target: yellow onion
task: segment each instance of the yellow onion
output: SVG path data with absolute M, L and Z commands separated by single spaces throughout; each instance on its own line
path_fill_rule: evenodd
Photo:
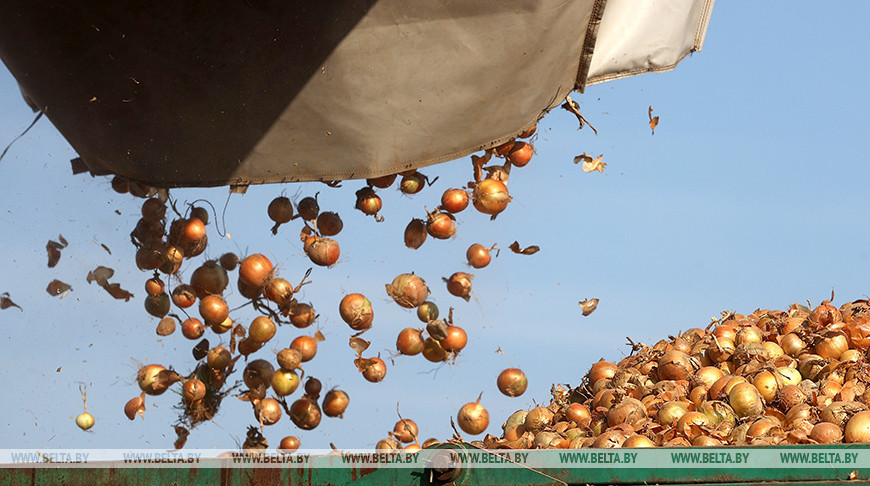
M 702 413 L 710 420 L 711 424 L 717 426 L 723 423 L 725 423 L 733 425 L 737 420 L 737 416 L 732 407 L 723 401 L 711 400 L 703 403 L 697 410 L 697 411 Z
M 640 401 L 635 399 L 626 397 L 620 402 L 608 410 L 607 414 L 607 421 L 609 426 L 613 426 L 624 423 L 632 425 L 647 417 L 646 409 Z
M 781 425 L 779 421 L 766 416 L 763 416 L 752 422 L 747 430 L 746 435 L 753 438 L 769 436 L 774 436 L 782 432 Z
M 722 445 L 722 442 L 719 440 L 710 436 L 702 435 L 695 438 L 692 442 L 692 446 L 699 447 L 717 447 Z
M 749 417 L 761 414 L 764 408 L 764 402 L 757 388 L 753 385 L 749 383 L 737 383 L 728 393 L 728 401 L 730 406 L 739 417 Z
M 718 368 L 711 366 L 704 366 L 695 373 L 694 377 L 704 383 L 708 388 L 713 386 L 716 381 L 724 376 L 724 373 Z
M 810 433 L 809 438 L 821 444 L 829 444 L 842 442 L 843 438 L 843 430 L 838 426 L 829 422 L 820 422 L 815 424 Z
M 764 336 L 761 330 L 756 325 L 750 325 L 745 327 L 741 327 L 736 333 L 735 344 L 756 343 L 762 343 Z
M 474 207 L 482 213 L 495 216 L 504 210 L 512 199 L 508 192 L 506 185 L 502 182 L 494 179 L 485 179 L 475 184 L 472 195 L 472 202 Z
M 525 418 L 524 423 L 526 430 L 536 432 L 541 430 L 551 424 L 555 414 L 546 407 L 538 406 L 528 412 Z
M 819 418 L 823 421 L 830 422 L 843 429 L 850 419 L 855 415 L 860 412 L 867 410 L 867 406 L 857 402 L 833 402 L 822 410 Z
M 823 338 L 814 345 L 815 353 L 822 358 L 831 359 L 838 359 L 843 353 L 849 349 L 849 340 L 846 334 L 841 331 L 832 331 L 824 334 Z
M 694 370 L 693 363 L 690 356 L 681 351 L 673 350 L 664 354 L 658 361 L 658 376 L 660 380 L 686 380 Z
M 626 438 L 622 433 L 616 430 L 607 430 L 597 437 L 594 440 L 591 446 L 593 448 L 620 448 L 626 439 Z
M 282 408 L 278 401 L 272 398 L 265 398 L 260 401 L 255 408 L 255 415 L 263 425 L 273 425 L 282 417 Z
M 555 433 L 542 431 L 536 434 L 533 443 L 536 448 L 550 448 L 555 447 L 562 441 L 562 437 Z
M 659 424 L 666 426 L 674 426 L 679 420 L 684 415 L 689 411 L 687 405 L 682 402 L 667 402 L 657 411 L 656 420 Z
M 762 344 L 767 352 L 769 359 L 774 360 L 784 355 L 784 351 L 780 345 L 772 341 L 764 341 Z
M 866 443 L 870 442 L 870 411 L 861 411 L 851 417 L 845 426 L 844 441 L 848 443 Z
M 806 349 L 806 343 L 801 338 L 801 337 L 794 333 L 789 333 L 782 336 L 780 344 L 784 352 L 788 355 L 794 357 L 798 356 L 802 350 Z
M 736 346 L 733 340 L 728 338 L 719 338 L 711 344 L 707 349 L 707 353 L 711 360 L 717 363 L 723 362 L 729 360 L 736 350 Z
M 779 393 L 777 399 L 781 406 L 781 410 L 789 410 L 798 405 L 807 403 L 808 397 L 807 393 L 803 391 L 803 389 L 796 385 L 785 385 Z
M 177 381 L 181 381 L 181 377 L 174 372 L 160 365 L 152 365 L 144 365 L 137 373 L 137 381 L 141 390 L 150 395 L 159 395 L 165 392 L 167 388 Z
M 622 448 L 638 448 L 655 447 L 655 443 L 650 439 L 644 435 L 634 434 L 625 439 L 625 440 L 622 444 Z
M 755 375 L 752 382 L 766 402 L 769 403 L 775 399 L 777 393 L 784 385 L 782 378 L 777 373 L 766 370 L 764 370 Z
M 612 378 L 618 369 L 616 365 L 610 362 L 605 361 L 602 359 L 592 365 L 587 375 L 589 382 L 595 384 L 599 379 L 606 378 Z
M 386 290 L 389 296 L 393 298 L 396 303 L 405 308 L 416 308 L 424 303 L 429 293 L 429 290 L 424 280 L 415 274 L 402 274 L 396 277 L 391 284 L 386 284 Z
M 684 414 L 677 423 L 676 429 L 684 435 L 690 441 L 701 435 L 704 435 L 703 429 L 711 426 L 712 424 L 711 420 L 704 414 L 700 412 L 695 411 Z
M 778 367 L 777 372 L 783 381 L 784 385 L 796 385 L 802 381 L 803 377 L 797 369 L 789 367 Z

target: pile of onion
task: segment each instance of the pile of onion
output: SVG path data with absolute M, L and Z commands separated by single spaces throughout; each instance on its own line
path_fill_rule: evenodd
M 549 405 L 515 412 L 504 424 L 502 437 L 487 435 L 478 445 L 488 448 L 585 448 L 780 445 L 851 443 L 870 443 L 870 367 L 866 361 L 870 342 L 870 301 L 859 300 L 835 307 L 827 301 L 812 309 L 796 304 L 785 310 L 760 309 L 746 315 L 728 312 L 705 329 L 693 328 L 652 345 L 634 344 L 629 356 L 616 363 L 602 360 L 593 364 L 577 388 L 553 387 Z M 497 383 L 502 392 L 512 397 L 526 385 L 514 370 L 504 370 Z M 479 433 L 480 428 L 461 427 L 470 434 Z M 469 422 L 467 404 L 460 421 Z

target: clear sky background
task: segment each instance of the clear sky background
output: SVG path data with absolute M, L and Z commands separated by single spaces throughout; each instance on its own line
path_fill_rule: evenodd
M 280 193 L 296 199 L 319 192 L 322 210 L 339 211 L 346 225 L 339 237 L 343 259 L 331 269 L 315 268 L 301 299 L 314 303 L 325 340 L 305 371 L 350 394 L 350 406 L 343 420 L 327 418 L 313 431 L 299 431 L 286 417 L 264 432 L 273 447 L 284 435 L 299 435 L 305 448 L 360 448 L 373 446 L 395 424 L 397 402 L 404 417 L 418 421 L 422 437 L 450 438 L 449 418 L 481 393 L 492 418 L 488 432 L 500 435 L 500 425 L 513 411 L 548 402 L 551 383 L 578 384 L 591 364 L 601 358 L 618 361 L 627 351 L 625 336 L 649 344 L 691 327 L 704 327 L 724 309 L 747 313 L 757 308 L 785 309 L 796 301 L 817 304 L 836 290 L 835 305 L 868 296 L 867 153 L 868 69 L 862 59 L 870 41 L 865 24 L 870 5 L 855 2 L 824 10 L 815 2 L 717 2 L 703 51 L 688 58 L 674 70 L 593 86 L 574 98 L 600 134 L 579 130 L 572 115 L 557 109 L 540 122 L 535 157 L 527 167 L 513 171 L 509 185 L 514 201 L 495 222 L 471 210 L 460 214 L 457 235 L 452 241 L 427 241 L 418 252 L 404 248 L 401 233 L 409 220 L 436 205 L 444 188 L 464 185 L 471 177 L 467 159 L 421 170 L 438 182 L 415 196 L 404 196 L 396 189 L 381 190 L 386 221 L 380 224 L 353 209 L 356 180 L 334 190 L 321 184 L 267 185 L 230 197 L 226 213 L 227 238 L 220 238 L 210 223 L 208 257 L 228 252 L 269 254 L 283 277 L 295 283 L 310 265 L 297 238 L 301 222 L 290 223 L 272 237 L 265 207 Z M 69 161 L 77 155 L 45 118 L 14 145 L 0 165 L 0 187 L 4 209 L 0 214 L 0 289 L 24 308 L 0 310 L 0 382 L 6 398 L 0 402 L 0 432 L 4 447 L 51 448 L 172 448 L 177 393 L 148 398 L 145 419 L 126 420 L 123 404 L 139 393 L 134 377 L 140 363 L 160 363 L 186 373 L 194 368 L 190 342 L 179 333 L 160 339 L 155 332 L 157 321 L 144 311 L 144 281 L 150 276 L 136 269 L 128 235 L 138 219 L 141 201 L 112 192 L 109 179 L 71 174 Z M 456 324 L 467 329 L 470 344 L 453 365 L 436 366 L 419 356 L 394 359 L 382 384 L 367 383 L 356 371 L 347 341 L 352 331 L 338 317 L 338 302 L 346 292 L 363 292 L 373 301 L 375 316 L 370 352 L 390 356 L 401 328 L 421 325 L 413 313 L 394 305 L 383 289 L 396 275 L 412 271 L 425 278 L 442 313 L 454 306 Z M 229 397 L 216 419 L 193 430 L 188 448 L 232 448 L 243 440 L 246 427 L 255 423 L 250 405 Z M 0 73 L 0 139 L 4 146 L 34 118 L 5 68 Z M 507 245 L 514 241 L 542 247 L 537 255 L 523 256 L 504 251 L 486 269 L 474 271 L 464 266 L 465 249 L 472 243 Z M 529 390 L 520 398 L 504 398 L 495 387 L 496 374 L 509 366 L 521 367 L 529 376 Z M 116 269 L 114 281 L 136 294 L 131 302 L 116 301 L 85 277 L 98 264 Z M 473 299 L 468 303 L 447 293 L 441 279 L 456 271 L 474 272 Z M 227 198 L 226 188 L 172 190 L 180 202 L 206 198 L 220 209 Z M 88 409 L 97 419 L 91 432 L 80 432 L 72 419 L 82 411 L 79 382 L 88 385 Z M 61 234 L 70 242 L 56 268 L 46 268 L 45 243 Z M 584 173 L 571 160 L 581 153 L 604 154 L 605 173 Z M 284 327 L 257 357 L 267 357 L 307 330 Z M 44 288 L 55 277 L 74 287 L 65 298 L 49 297 Z M 594 297 L 601 299 L 597 312 L 582 318 L 577 301 Z M 649 105 L 661 119 L 653 137 L 646 122 Z M 256 314 L 248 307 L 232 314 L 246 325 Z M 187 264 L 181 272 L 188 278 L 195 266 Z M 221 339 L 208 331 L 212 346 Z

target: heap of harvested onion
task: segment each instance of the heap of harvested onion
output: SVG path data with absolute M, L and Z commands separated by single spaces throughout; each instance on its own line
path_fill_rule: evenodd
M 632 343 L 631 354 L 616 364 L 602 360 L 592 365 L 579 387 L 570 390 L 554 385 L 550 405 L 515 412 L 504 424 L 501 438 L 487 434 L 480 445 L 487 448 L 583 448 L 780 445 L 870 442 L 870 365 L 866 356 L 870 345 L 870 301 L 860 300 L 835 307 L 828 300 L 813 309 L 796 304 L 785 310 L 757 310 L 747 315 L 726 313 L 705 329 L 694 328 L 650 346 Z

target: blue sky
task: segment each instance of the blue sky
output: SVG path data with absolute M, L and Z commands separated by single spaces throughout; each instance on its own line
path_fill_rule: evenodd
M 787 10 L 769 2 L 717 2 L 703 49 L 669 73 L 649 75 L 589 87 L 584 95 L 573 95 L 600 134 L 577 129 L 574 117 L 558 109 L 541 121 L 534 160 L 511 175 L 510 188 L 514 201 L 496 221 L 469 211 L 461 213 L 454 241 L 428 241 L 416 252 L 402 246 L 404 224 L 435 204 L 445 188 L 463 185 L 470 179 L 467 159 L 421 170 L 439 182 L 414 197 L 383 189 L 385 223 L 376 223 L 353 209 L 356 180 L 337 190 L 318 184 L 260 186 L 230 197 L 225 220 L 231 237 L 221 239 L 209 224 L 209 255 L 261 252 L 273 258 L 283 277 L 296 282 L 310 265 L 296 237 L 300 223 L 286 225 L 273 238 L 266 212 L 269 200 L 282 193 L 297 199 L 320 191 L 321 209 L 338 211 L 344 220 L 341 262 L 331 269 L 316 268 L 302 299 L 314 303 L 326 341 L 305 371 L 349 393 L 351 404 L 343 420 L 326 418 L 315 431 L 299 432 L 286 417 L 265 432 L 273 445 L 286 435 L 300 435 L 304 447 L 370 447 L 395 424 L 397 401 L 404 416 L 420 423 L 422 437 L 450 438 L 449 416 L 481 393 L 492 418 L 488 432 L 495 433 L 512 411 L 547 402 L 551 383 L 578 384 L 591 363 L 601 358 L 617 360 L 626 352 L 625 335 L 650 344 L 689 327 L 703 327 L 723 309 L 746 313 L 758 308 L 787 308 L 793 301 L 818 303 L 836 290 L 836 305 L 867 296 L 868 239 L 864 118 L 870 109 L 866 89 L 868 74 L 860 56 L 870 42 L 863 24 L 870 6 L 853 2 L 826 16 L 814 2 L 792 2 Z M 135 269 L 128 234 L 137 220 L 140 201 L 113 193 L 108 179 L 72 175 L 67 162 L 76 155 L 46 119 L 39 122 L 0 162 L 2 190 L 0 288 L 25 310 L 0 310 L 4 354 L 0 354 L 0 380 L 8 398 L 0 403 L 0 429 L 8 447 L 172 447 L 175 393 L 148 398 L 145 418 L 129 422 L 122 414 L 123 403 L 139 393 L 134 378 L 138 363 L 156 362 L 185 371 L 193 369 L 192 344 L 179 334 L 160 339 L 142 305 L 146 274 Z M 437 367 L 419 357 L 395 358 L 383 383 L 371 385 L 355 372 L 347 327 L 337 315 L 338 302 L 347 291 L 368 294 L 376 310 L 370 350 L 389 356 L 400 329 L 419 325 L 414 314 L 393 304 L 382 287 L 398 274 L 412 271 L 425 278 L 442 312 L 454 306 L 456 322 L 469 333 L 469 345 L 454 365 Z M 249 405 L 229 397 L 215 421 L 194 429 L 186 447 L 231 448 L 254 420 Z M 0 140 L 17 136 L 33 119 L 8 71 L 0 71 Z M 507 245 L 514 241 L 543 248 L 536 256 L 519 256 L 504 250 L 487 269 L 473 271 L 464 266 L 465 249 L 472 243 Z M 98 264 L 116 269 L 115 280 L 136 295 L 129 303 L 114 300 L 84 278 Z M 522 368 L 529 377 L 529 389 L 521 398 L 505 398 L 494 388 L 497 373 L 510 365 Z M 456 271 L 475 273 L 474 298 L 467 303 L 448 294 L 440 279 Z M 88 409 L 97 419 L 91 433 L 78 430 L 72 418 L 81 411 L 79 381 L 88 385 Z M 172 192 L 180 202 L 205 198 L 222 208 L 226 189 L 187 189 Z M 571 160 L 580 153 L 605 154 L 606 172 L 585 174 Z M 70 242 L 56 268 L 46 268 L 45 243 L 61 234 Z M 74 290 L 63 299 L 49 297 L 44 288 L 54 277 L 70 283 Z M 261 354 L 286 346 L 300 331 L 284 327 Z M 577 301 L 595 296 L 602 300 L 596 313 L 582 318 Z M 646 123 L 649 105 L 662 118 L 653 137 Z M 232 316 L 246 325 L 256 315 L 247 307 Z

